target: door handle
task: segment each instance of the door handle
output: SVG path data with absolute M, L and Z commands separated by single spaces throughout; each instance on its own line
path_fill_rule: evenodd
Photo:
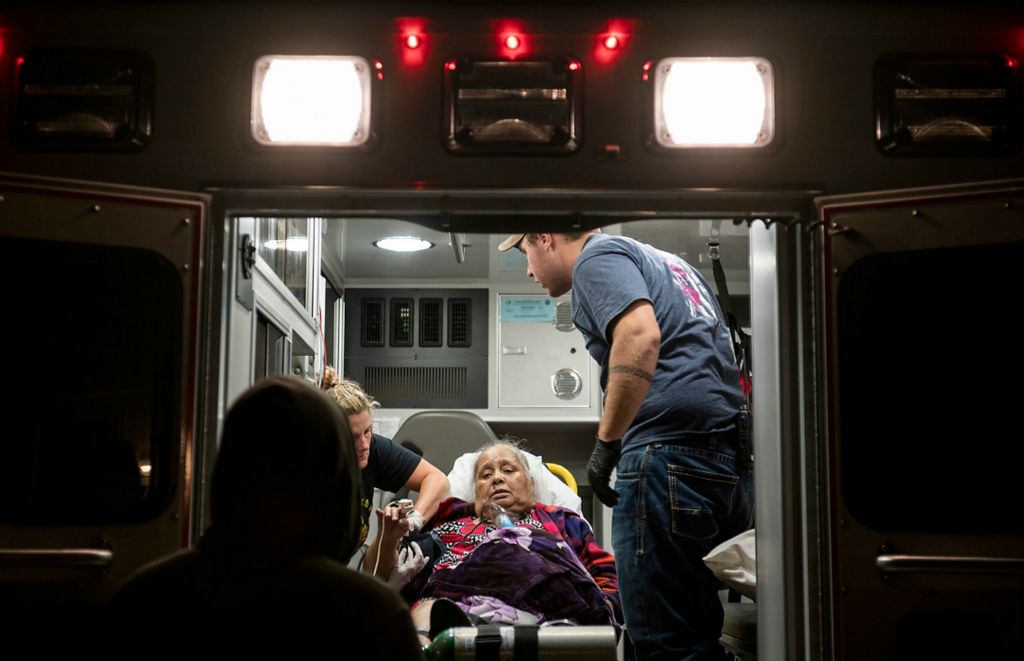
M 109 549 L 91 548 L 63 548 L 59 549 L 41 548 L 22 548 L 20 549 L 0 549 L 0 568 L 22 567 L 45 568 L 93 568 L 104 570 L 111 568 L 113 560 L 113 553 Z
M 876 569 L 882 574 L 914 573 L 1024 573 L 1024 558 L 1016 558 L 981 556 L 952 556 L 895 554 L 883 554 L 877 556 L 875 560 Z

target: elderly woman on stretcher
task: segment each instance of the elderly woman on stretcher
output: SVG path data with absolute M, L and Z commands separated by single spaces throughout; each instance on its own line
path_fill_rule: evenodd
M 543 624 L 547 622 L 566 621 L 582 625 L 614 625 L 618 631 L 622 619 L 614 557 L 596 544 L 591 526 L 572 509 L 535 502 L 534 481 L 523 453 L 510 441 L 500 440 L 482 447 L 474 469 L 475 501 L 471 503 L 454 497 L 443 501 L 422 532 L 403 541 L 405 532 L 400 513 L 391 508 L 381 514 L 383 548 L 393 550 L 382 555 L 377 574 L 386 577 L 412 604 L 413 619 L 421 635 L 428 638 L 447 627 L 485 622 L 500 624 Z

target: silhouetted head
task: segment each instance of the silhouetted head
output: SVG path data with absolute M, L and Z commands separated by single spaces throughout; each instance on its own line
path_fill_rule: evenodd
M 357 546 L 359 469 L 348 427 L 338 407 L 325 394 L 301 380 L 289 377 L 272 377 L 253 386 L 238 399 L 227 414 L 211 487 L 213 527 L 226 543 L 253 544 L 267 554 L 291 557 L 320 554 L 346 559 Z

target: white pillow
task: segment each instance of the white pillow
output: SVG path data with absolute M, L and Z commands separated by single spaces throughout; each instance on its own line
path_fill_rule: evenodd
M 546 468 L 541 457 L 523 451 L 528 463 L 528 468 L 534 483 L 535 499 L 541 503 L 565 507 L 581 515 L 581 499 L 563 482 Z M 451 485 L 451 495 L 470 502 L 475 501 L 475 478 L 474 469 L 480 452 L 471 452 L 463 455 L 456 460 L 452 470 L 447 476 Z
M 748 598 L 756 601 L 756 580 L 755 529 L 750 529 L 716 546 L 703 560 L 719 580 Z

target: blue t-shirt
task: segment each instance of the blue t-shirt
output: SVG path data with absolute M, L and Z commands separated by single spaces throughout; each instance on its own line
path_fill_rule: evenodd
M 660 353 L 649 392 L 623 440 L 623 450 L 656 442 L 689 439 L 734 428 L 736 413 L 744 401 L 727 324 L 709 285 L 699 272 L 679 257 L 626 237 L 596 234 L 588 238 L 573 270 L 572 301 L 573 321 L 583 334 L 588 351 L 600 366 L 602 390 L 607 384 L 611 338 L 609 327 L 636 300 L 650 301 L 661 331 Z

